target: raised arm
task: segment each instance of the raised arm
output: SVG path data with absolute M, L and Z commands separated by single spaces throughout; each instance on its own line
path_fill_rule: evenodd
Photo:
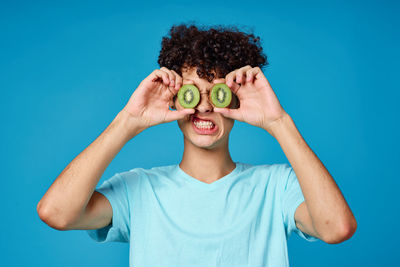
M 303 139 L 290 116 L 284 111 L 268 81 L 259 67 L 246 66 L 229 73 L 226 77 L 226 83 L 238 97 L 240 102 L 240 109 L 223 109 L 215 108 L 214 111 L 222 113 L 226 117 L 246 122 L 264 129 L 276 138 L 292 166 L 297 177 L 305 200 L 296 210 L 295 214 L 296 226 L 303 232 L 316 237 L 328 243 L 338 243 L 350 238 L 355 232 L 357 225 L 356 221 L 340 190 L 327 170 Z
M 301 135 L 290 116 L 287 114 L 278 121 L 271 125 L 269 129 L 280 145 L 292 166 L 297 177 L 305 200 L 296 210 L 295 215 L 296 226 L 302 231 L 318 238 L 328 243 L 333 244 L 342 242 L 350 238 L 355 232 L 357 225 L 355 218 L 352 212 L 340 190 L 333 178 L 323 164 L 307 144 Z
M 128 141 L 145 129 L 154 125 L 175 120 L 194 112 L 193 108 L 179 111 L 169 111 L 169 104 L 173 97 L 178 91 L 182 83 L 182 78 L 176 73 L 165 68 L 155 70 L 141 82 L 130 98 L 126 106 L 118 114 L 109 126 L 85 149 L 75 158 L 71 161 L 56 179 L 36 206 L 39 217 L 48 225 L 59 230 L 82 229 L 97 229 L 108 225 L 112 218 L 112 207 L 106 198 L 101 194 L 94 191 L 103 173 L 112 160 Z

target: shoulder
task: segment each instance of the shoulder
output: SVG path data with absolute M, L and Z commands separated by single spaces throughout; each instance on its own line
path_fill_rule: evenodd
M 127 183 L 141 183 L 144 181 L 148 181 L 156 179 L 158 179 L 161 177 L 169 177 L 169 176 L 176 168 L 177 164 L 173 164 L 175 165 L 160 166 L 149 168 L 141 168 L 139 167 L 128 170 L 129 171 L 119 172 L 118 175 Z
M 255 165 L 244 163 L 239 163 L 242 167 L 242 172 L 251 172 L 259 174 L 260 173 L 271 175 L 285 174 L 286 173 L 290 172 L 291 168 L 289 164 L 285 163 L 279 163 L 267 164 Z
M 291 166 L 286 163 L 275 163 L 267 164 L 253 165 L 245 163 L 239 163 L 241 166 L 241 175 L 248 177 L 259 182 L 264 180 L 268 184 L 273 183 L 277 184 L 282 180 L 282 177 L 287 177 L 290 172 Z

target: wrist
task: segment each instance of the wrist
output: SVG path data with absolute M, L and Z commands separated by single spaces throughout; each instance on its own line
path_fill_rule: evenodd
M 113 124 L 114 128 L 120 133 L 122 139 L 123 138 L 127 142 L 135 136 L 139 134 L 141 132 L 147 128 L 143 126 L 142 126 L 137 118 L 135 118 L 123 109 L 117 115 L 114 119 L 111 124 Z
M 262 128 L 265 130 L 269 133 L 275 138 L 277 139 L 281 134 L 281 133 L 287 129 L 289 124 L 293 122 L 291 117 L 290 117 L 288 113 L 284 112 L 282 116 L 275 120 L 271 122 L 267 125 Z

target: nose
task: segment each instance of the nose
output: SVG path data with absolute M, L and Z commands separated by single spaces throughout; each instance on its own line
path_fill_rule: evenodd
M 212 112 L 213 108 L 212 104 L 211 104 L 207 93 L 200 93 L 200 101 L 198 105 L 196 107 L 196 111 L 197 109 L 199 113 L 207 113 Z

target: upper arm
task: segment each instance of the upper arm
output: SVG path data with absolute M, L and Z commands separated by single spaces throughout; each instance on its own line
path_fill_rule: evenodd
M 68 225 L 67 230 L 75 230 L 94 229 L 98 229 L 106 226 L 110 224 L 112 219 L 113 212 L 112 207 L 108 199 L 102 194 L 96 191 L 94 191 L 83 213 L 78 220 Z
M 305 201 L 303 201 L 297 208 L 294 216 L 296 224 L 296 227 L 300 229 L 302 232 L 315 237 L 319 239 L 321 239 L 321 238 L 315 230 L 313 226 L 312 220 L 310 215 Z

